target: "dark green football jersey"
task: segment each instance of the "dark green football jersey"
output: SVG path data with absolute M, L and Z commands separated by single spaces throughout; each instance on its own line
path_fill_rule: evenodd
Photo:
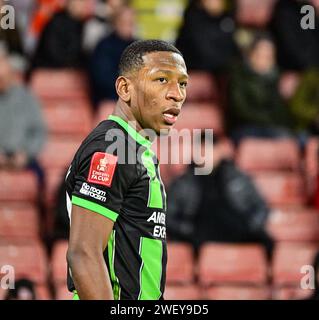
M 166 274 L 167 251 L 166 246 L 166 194 L 160 175 L 160 171 L 157 157 L 151 149 L 151 142 L 136 131 L 124 120 L 115 116 L 111 116 L 106 120 L 101 122 L 89 135 L 83 142 L 74 157 L 66 177 L 67 199 L 68 214 L 71 218 L 72 204 L 88 209 L 94 214 L 100 214 L 114 221 L 114 227 L 106 249 L 104 253 L 105 262 L 109 272 L 115 299 L 145 299 L 149 300 L 162 299 L 164 293 Z M 68 267 L 68 287 L 70 291 L 76 290 L 73 283 L 71 274 Z

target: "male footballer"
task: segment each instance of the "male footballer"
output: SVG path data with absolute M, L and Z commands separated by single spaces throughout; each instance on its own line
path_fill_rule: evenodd
M 114 299 L 149 300 L 163 299 L 165 286 L 167 253 L 166 246 L 166 196 L 164 186 L 161 179 L 158 161 L 151 147 L 152 141 L 151 134 L 145 134 L 151 130 L 158 135 L 162 132 L 168 133 L 176 121 L 186 97 L 187 69 L 181 53 L 173 46 L 163 41 L 153 40 L 133 42 L 123 53 L 119 65 L 119 76 L 115 83 L 118 99 L 114 112 L 108 119 L 101 122 L 85 139 L 75 155 L 66 178 L 68 212 L 70 217 L 70 237 L 67 255 L 68 267 L 68 289 L 74 293 L 74 299 L 89 300 L 110 300 Z

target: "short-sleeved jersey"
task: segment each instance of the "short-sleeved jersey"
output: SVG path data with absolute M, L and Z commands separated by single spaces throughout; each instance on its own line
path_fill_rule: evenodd
M 166 276 L 167 251 L 166 246 L 166 194 L 160 175 L 158 160 L 151 148 L 151 142 L 136 131 L 124 120 L 115 116 L 111 116 L 106 120 L 101 122 L 85 139 L 76 153 L 66 176 L 67 204 L 70 221 L 71 217 L 72 204 L 88 209 L 94 214 L 100 214 L 114 221 L 114 227 L 103 256 L 109 272 L 115 299 L 154 300 L 163 298 Z M 68 267 L 68 287 L 70 291 L 75 290 L 71 272 Z

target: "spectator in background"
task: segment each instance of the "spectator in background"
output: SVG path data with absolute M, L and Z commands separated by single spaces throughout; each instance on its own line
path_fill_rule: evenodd
M 33 63 L 33 68 L 80 68 L 84 67 L 86 61 L 83 46 L 83 30 L 85 21 L 90 13 L 90 8 L 88 0 L 67 0 L 65 10 L 56 13 L 48 23 L 41 34 L 34 58 Z
M 168 193 L 168 212 L 167 216 L 168 236 L 169 240 L 190 242 L 194 247 L 196 251 L 203 243 L 211 241 L 218 242 L 256 242 L 264 245 L 270 259 L 274 242 L 265 230 L 265 226 L 269 211 L 268 207 L 249 177 L 238 169 L 233 160 L 234 151 L 232 144 L 214 136 L 214 142 L 213 153 L 206 155 L 205 167 L 210 162 L 213 167 L 212 173 L 205 175 L 194 175 L 194 168 L 203 165 L 196 155 L 205 154 L 203 137 L 201 141 L 200 150 L 194 151 L 193 162 L 185 173 L 173 182 Z
M 0 54 L 0 168 L 16 170 L 20 170 L 28 168 L 33 170 L 37 174 L 40 185 L 43 185 L 43 173 L 36 160 L 37 157 L 46 139 L 46 129 L 41 114 L 40 106 L 34 96 L 24 87 L 20 84 L 16 83 L 13 70 L 7 52 L 1 49 Z
M 217 73 L 225 71 L 230 62 L 237 53 L 235 42 L 233 37 L 235 29 L 235 23 L 232 15 L 227 9 L 226 0 L 202 0 L 198 1 L 191 1 L 189 7 L 185 10 L 184 23 L 180 30 L 178 37 L 176 41 L 176 45 L 183 55 L 188 66 L 189 70 L 198 70 Z
M 7 295 L 6 296 L 4 300 L 36 300 L 36 295 L 35 291 L 34 284 L 31 280 L 25 279 L 20 279 L 15 282 L 14 289 L 8 289 Z
M 274 8 L 272 20 L 270 25 L 277 47 L 278 61 L 280 68 L 292 70 L 304 70 L 310 67 L 319 66 L 319 6 L 318 1 L 312 0 L 307 1 L 293 0 L 279 0 Z M 301 7 L 306 4 L 314 5 L 316 9 L 315 28 L 304 30 L 301 26 L 301 20 L 303 16 L 301 13 Z
M 290 107 L 295 120 L 296 128 L 298 132 L 304 132 L 307 134 L 319 135 L 319 90 L 318 86 L 319 82 L 319 69 L 309 69 L 302 74 L 299 84 L 294 94 L 289 102 Z
M 61 180 L 55 192 L 54 199 L 55 206 L 54 204 L 53 215 L 54 223 L 52 240 L 55 241 L 59 239 L 63 239 L 68 240 L 69 238 L 69 232 L 70 226 L 69 217 L 67 209 L 66 194 L 65 178 L 68 170 L 65 170 L 65 174 Z
M 243 62 L 234 64 L 230 77 L 229 88 L 229 108 L 228 123 L 231 135 L 235 143 L 238 144 L 242 138 L 249 136 L 264 138 L 275 138 L 288 137 L 292 136 L 291 130 L 292 124 L 289 110 L 285 105 L 280 95 L 278 86 L 279 78 L 279 73 L 276 66 L 275 55 L 275 46 L 270 36 L 264 33 L 257 33 L 248 48 L 244 56 Z
M 121 8 L 125 5 L 128 0 L 103 0 L 96 2 L 95 10 L 95 15 L 90 19 L 89 19 L 85 25 L 84 32 L 84 38 L 83 42 L 84 49 L 87 53 L 91 53 L 95 48 L 97 44 L 103 38 L 109 35 L 113 31 L 113 27 L 112 22 L 115 16 Z
M 94 105 L 96 106 L 104 100 L 117 100 L 117 95 L 114 84 L 116 79 L 118 76 L 118 67 L 121 55 L 125 48 L 134 41 L 134 13 L 132 9 L 128 7 L 123 7 L 114 17 L 114 31 L 108 36 L 101 40 L 94 51 L 90 59 L 90 74 L 92 89 L 92 96 Z
M 43 30 L 54 14 L 62 9 L 64 0 L 29 0 L 26 2 L 34 2 L 32 15 L 29 14 L 29 16 L 26 20 L 23 26 L 25 34 L 25 39 L 24 39 L 26 50 L 30 56 L 34 52 L 37 42 Z M 22 5 L 21 0 L 13 0 L 21 5 Z

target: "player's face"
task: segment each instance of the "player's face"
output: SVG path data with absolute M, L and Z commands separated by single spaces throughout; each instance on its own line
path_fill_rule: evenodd
M 162 133 L 168 133 L 176 121 L 181 110 L 182 105 L 186 98 L 186 88 L 188 76 L 185 63 L 182 57 L 178 54 L 171 52 L 153 52 L 144 56 L 144 66 L 138 71 L 135 79 L 133 80 L 134 88 L 131 99 L 131 105 L 133 114 L 143 129 L 153 129 L 158 135 L 162 129 Z

